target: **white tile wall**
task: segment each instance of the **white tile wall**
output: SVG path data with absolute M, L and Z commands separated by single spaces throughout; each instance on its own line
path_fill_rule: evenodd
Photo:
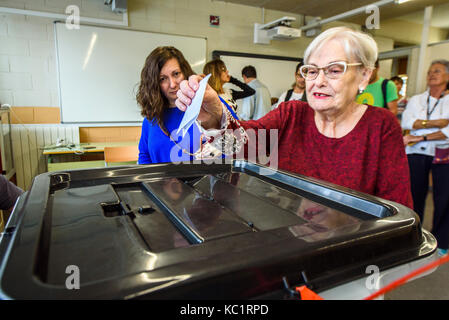
M 80 0 L 45 0 L 45 6 L 52 7 L 61 8 L 65 9 L 67 6 L 74 5 L 81 7 L 82 5 L 82 1 Z M 103 1 L 94 1 L 94 3 L 103 3 Z M 90 3 L 93 1 L 89 1 Z
M 66 6 L 58 5 L 57 3 L 51 2 L 49 6 L 47 0 L 39 0 L 37 1 L 29 1 L 25 4 L 25 8 L 29 10 L 42 11 L 56 13 L 64 14 Z
M 5 55 L 0 55 L 0 72 L 9 72 L 9 56 Z
M 50 90 L 35 90 L 31 91 L 23 90 L 15 90 L 13 93 L 14 105 L 19 106 L 53 106 L 52 103 L 51 94 Z
M 6 36 L 7 34 L 7 24 L 5 23 L 0 23 L 0 36 Z
M 32 73 L 32 82 L 33 88 L 37 91 L 41 91 L 52 92 L 53 89 L 57 87 L 57 77 L 55 72 L 54 74 L 48 73 L 43 73 L 35 72 L 37 73 Z M 59 106 L 57 105 L 53 105 L 53 104 L 50 106 Z
M 12 91 L 10 91 L 0 90 L 0 102 L 3 104 L 8 104 L 13 105 L 13 98 Z
M 24 21 L 26 22 L 22 22 L 10 23 L 8 25 L 8 35 L 10 38 L 29 39 L 43 40 L 47 40 L 47 34 L 46 25 L 40 24 Z
M 0 36 L 0 54 L 13 55 L 28 55 L 29 53 L 29 42 L 25 39 L 12 38 L 10 37 L 4 36 Z
M 0 90 L 31 90 L 32 88 L 31 74 L 27 73 L 0 73 Z
M 25 9 L 25 5 L 26 1 L 24 0 L 0 0 L 0 6 L 5 7 L 10 7 L 14 8 Z
M 10 56 L 9 60 L 10 68 L 10 72 L 19 72 L 28 73 L 26 72 L 35 73 L 40 73 L 44 74 L 44 73 L 48 72 L 48 57 L 39 57 L 25 56 L 17 55 L 15 56 Z
M 31 40 L 30 40 L 29 42 L 30 54 L 31 56 L 38 57 L 47 57 L 54 56 L 54 42 L 52 41 Z
M 146 10 L 147 10 L 146 2 L 143 0 L 136 0 L 134 1 L 127 6 L 130 6 L 131 4 L 133 10 L 129 12 L 133 19 L 137 18 L 138 19 L 147 19 L 147 14 Z

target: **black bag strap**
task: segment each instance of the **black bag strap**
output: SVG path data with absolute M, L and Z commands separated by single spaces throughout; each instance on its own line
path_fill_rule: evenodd
M 384 102 L 383 108 L 384 106 L 384 108 L 388 108 L 387 103 L 387 85 L 389 80 L 388 79 L 384 79 L 382 83 L 382 91 Z
M 284 102 L 285 102 L 289 101 L 293 93 L 293 89 L 289 89 L 287 92 Z

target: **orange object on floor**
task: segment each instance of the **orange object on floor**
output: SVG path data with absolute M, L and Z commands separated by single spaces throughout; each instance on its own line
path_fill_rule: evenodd
M 295 290 L 299 292 L 301 296 L 301 300 L 324 300 L 323 298 L 310 289 L 303 285 L 304 286 L 296 287 Z

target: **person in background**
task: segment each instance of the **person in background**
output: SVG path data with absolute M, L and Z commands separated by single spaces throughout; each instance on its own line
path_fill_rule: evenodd
M 4 221 L 5 225 L 14 206 L 16 202 L 19 197 L 24 191 L 20 188 L 15 185 L 7 179 L 4 175 L 0 175 L 0 210 L 3 210 L 5 214 L 4 217 Z
M 307 97 L 305 93 L 305 80 L 299 71 L 300 67 L 304 64 L 302 63 L 298 63 L 296 67 L 295 74 L 295 81 L 293 85 L 292 84 L 292 88 L 282 93 L 278 100 L 276 104 L 272 106 L 272 110 L 278 107 L 280 103 L 294 100 L 297 101 L 307 101 Z
M 390 79 L 392 81 L 393 81 L 396 86 L 397 90 L 398 98 L 397 104 L 398 110 L 398 115 L 402 114 L 407 104 L 407 97 L 400 94 L 400 92 L 402 89 L 404 82 L 404 81 L 401 77 L 397 76 L 395 76 Z
M 139 151 L 138 164 L 143 164 L 193 160 L 193 154 L 199 147 L 200 131 L 196 124 L 192 125 L 184 137 L 178 136 L 176 132 L 184 114 L 175 106 L 176 94 L 179 88 L 179 82 L 195 74 L 179 49 L 169 46 L 155 48 L 146 59 L 144 66 L 141 72 L 141 79 L 136 97 L 137 102 L 141 107 L 141 113 L 144 118 L 139 145 Z
M 391 111 L 394 115 L 397 115 L 397 102 L 398 98 L 396 86 L 393 82 L 378 76 L 379 66 L 379 61 L 377 60 L 375 64 L 375 69 L 374 69 L 370 79 L 369 84 L 362 93 L 358 95 L 357 102 L 361 104 L 366 104 L 378 107 L 382 107 L 387 109 Z
M 449 139 L 449 95 L 446 88 L 449 81 L 449 60 L 436 60 L 431 63 L 427 75 L 428 90 L 423 93 L 411 97 L 403 114 L 401 124 L 403 129 L 410 130 L 410 134 L 403 136 L 410 169 L 412 193 L 414 205 L 414 209 L 418 214 L 422 222 L 424 217 L 425 203 L 429 187 L 429 175 L 432 171 L 432 179 L 434 208 L 432 233 L 437 239 L 440 255 L 446 254 L 449 246 L 449 164 L 442 163 L 438 164 L 433 163 L 436 147 Z
M 271 96 L 269 91 L 267 87 L 261 82 L 257 78 L 257 74 L 256 70 L 254 66 L 247 66 L 242 69 L 242 77 L 245 83 L 255 90 L 255 94 L 251 96 L 244 98 L 242 102 L 241 109 L 238 113 L 239 118 L 242 120 L 256 120 L 262 117 L 266 114 L 271 110 Z
M 329 28 L 315 38 L 305 51 L 304 58 L 305 64 L 299 70 L 307 82 L 306 91 L 308 102 L 292 101 L 283 103 L 259 120 L 243 121 L 234 120 L 213 89 L 207 85 L 199 114 L 202 126 L 214 138 L 211 144 L 232 132 L 238 132 L 228 140 L 235 149 L 241 145 L 261 151 L 258 146 L 264 137 L 271 143 L 266 132 L 275 129 L 277 140 L 277 149 L 269 150 L 270 156 L 277 157 L 277 169 L 288 171 L 327 181 L 345 187 L 399 203 L 410 208 L 413 206 L 410 188 L 410 180 L 407 159 L 403 146 L 402 131 L 398 121 L 392 113 L 385 109 L 358 104 L 356 100 L 357 92 L 364 89 L 368 84 L 377 56 L 377 45 L 373 38 L 367 34 L 344 27 Z M 181 82 L 176 104 L 183 112 L 189 107 L 195 95 L 201 76 L 195 75 Z M 240 139 L 237 135 L 241 129 L 251 133 Z M 234 148 L 229 148 L 231 154 Z
M 256 91 L 248 85 L 229 75 L 229 72 L 224 62 L 220 59 L 216 59 L 208 62 L 203 68 L 203 72 L 205 75 L 212 74 L 208 81 L 209 84 L 230 107 L 235 111 L 237 111 L 238 107 L 236 100 L 245 98 L 255 94 Z M 237 86 L 243 90 L 239 91 L 223 87 L 224 84 L 228 83 L 228 82 Z

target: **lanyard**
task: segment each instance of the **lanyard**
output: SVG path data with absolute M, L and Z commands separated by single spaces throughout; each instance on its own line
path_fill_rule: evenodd
M 430 115 L 431 115 L 440 101 L 441 98 L 444 97 L 444 91 L 443 91 L 435 104 L 430 112 L 429 113 L 430 104 L 429 106 L 430 100 L 430 92 L 427 99 L 427 118 L 425 119 L 429 120 Z
M 238 116 L 237 116 L 232 108 L 232 107 L 229 106 L 223 98 L 219 96 L 219 100 L 220 99 L 222 103 L 224 103 L 227 108 L 230 112 L 233 117 L 237 120 L 239 120 Z

